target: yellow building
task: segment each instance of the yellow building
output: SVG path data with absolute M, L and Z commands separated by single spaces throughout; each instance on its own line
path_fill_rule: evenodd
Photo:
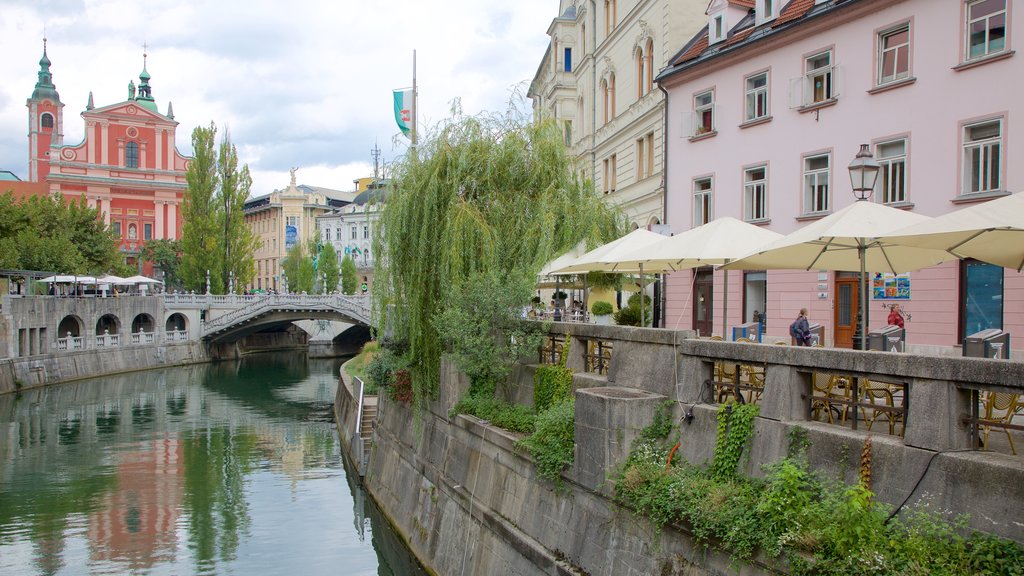
M 317 234 L 316 217 L 348 205 L 357 193 L 305 185 L 297 185 L 293 168 L 289 186 L 266 195 L 249 199 L 244 208 L 246 225 L 252 229 L 259 241 L 255 256 L 256 273 L 252 283 L 245 287 L 250 290 L 282 290 L 281 263 L 289 249 L 296 244 L 305 243 Z

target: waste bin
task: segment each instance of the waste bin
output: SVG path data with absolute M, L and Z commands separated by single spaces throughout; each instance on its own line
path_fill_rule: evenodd
M 980 331 L 970 335 L 965 338 L 963 346 L 963 356 L 970 357 L 1009 359 L 1010 347 L 1009 334 L 1001 330 L 992 328 Z
M 750 322 L 732 327 L 732 340 L 735 341 L 741 338 L 745 338 L 759 342 L 761 342 L 760 326 L 760 322 Z
M 903 352 L 905 348 L 905 329 L 895 325 L 888 325 L 881 328 L 870 331 L 868 335 L 868 350 L 900 352 Z

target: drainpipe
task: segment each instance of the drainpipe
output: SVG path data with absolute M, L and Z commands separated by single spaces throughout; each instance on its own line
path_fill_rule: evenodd
M 592 181 L 596 181 L 596 133 L 597 129 L 596 118 L 596 101 L 597 89 L 596 80 L 597 76 L 596 71 L 597 62 L 596 55 L 598 47 L 597 40 L 596 9 L 596 0 L 590 0 L 591 10 L 592 55 L 592 108 L 592 120 L 591 149 L 590 153 L 591 159 L 591 167 Z
M 659 81 L 658 88 L 663 94 L 664 101 L 663 116 L 663 162 L 661 182 L 662 196 L 662 224 L 668 225 L 667 210 L 667 173 L 669 168 L 668 151 L 668 146 L 669 138 L 668 133 L 670 116 L 668 94 L 664 86 Z M 667 326 L 667 319 L 665 313 L 667 302 L 666 296 L 667 280 L 667 274 L 661 273 L 660 280 L 661 288 L 658 299 L 661 313 L 659 319 L 663 328 Z

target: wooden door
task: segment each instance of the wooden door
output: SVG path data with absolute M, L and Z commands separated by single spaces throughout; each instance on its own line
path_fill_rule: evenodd
M 706 337 L 712 335 L 713 313 L 713 273 L 709 270 L 695 272 L 693 300 L 693 326 L 700 336 Z
M 834 329 L 834 347 L 853 349 L 853 337 L 856 327 L 856 317 L 858 301 L 858 283 L 857 278 L 836 278 L 835 284 Z

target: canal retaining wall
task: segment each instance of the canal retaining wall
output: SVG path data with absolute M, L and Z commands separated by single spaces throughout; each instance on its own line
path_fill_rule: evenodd
M 860 450 L 867 435 L 873 436 L 873 487 L 878 499 L 895 508 L 915 503 L 927 494 L 932 504 L 952 514 L 970 514 L 970 526 L 1024 543 L 1024 531 L 1018 512 L 1024 508 L 1024 458 L 972 449 L 971 429 L 962 419 L 971 412 L 972 390 L 1024 393 L 1024 364 L 1017 362 L 773 346 L 699 340 L 684 332 L 556 323 L 551 331 L 574 338 L 567 364 L 573 369 L 576 400 L 576 451 L 574 464 L 564 473 L 562 489 L 539 477 L 529 457 L 514 446 L 518 436 L 466 415 L 449 418 L 448 411 L 468 388 L 467 379 L 446 363 L 442 364 L 439 396 L 418 413 L 403 404 L 381 400 L 364 485 L 420 560 L 438 574 L 572 574 L 607 575 L 760 573 L 785 570 L 767 560 L 738 566 L 713 549 L 697 545 L 681 526 L 659 530 L 614 502 L 609 478 L 624 459 L 634 438 L 651 422 L 660 403 L 671 399 L 683 457 L 699 465 L 711 459 L 715 443 L 717 402 L 711 393 L 716 363 L 759 366 L 766 376 L 749 456 L 742 461 L 746 475 L 762 475 L 761 466 L 785 457 L 796 429 L 807 439 L 810 465 L 824 475 L 852 484 L 857 481 Z M 811 401 L 817 373 L 844 373 L 901 384 L 906 398 L 902 435 L 847 427 L 811 420 Z M 596 341 L 613 350 L 606 375 L 589 373 L 585 351 Z M 532 395 L 532 365 L 521 365 L 508 395 L 528 403 Z M 353 429 L 353 403 L 340 398 L 338 414 L 341 429 Z M 349 388 L 339 385 L 339 397 Z

